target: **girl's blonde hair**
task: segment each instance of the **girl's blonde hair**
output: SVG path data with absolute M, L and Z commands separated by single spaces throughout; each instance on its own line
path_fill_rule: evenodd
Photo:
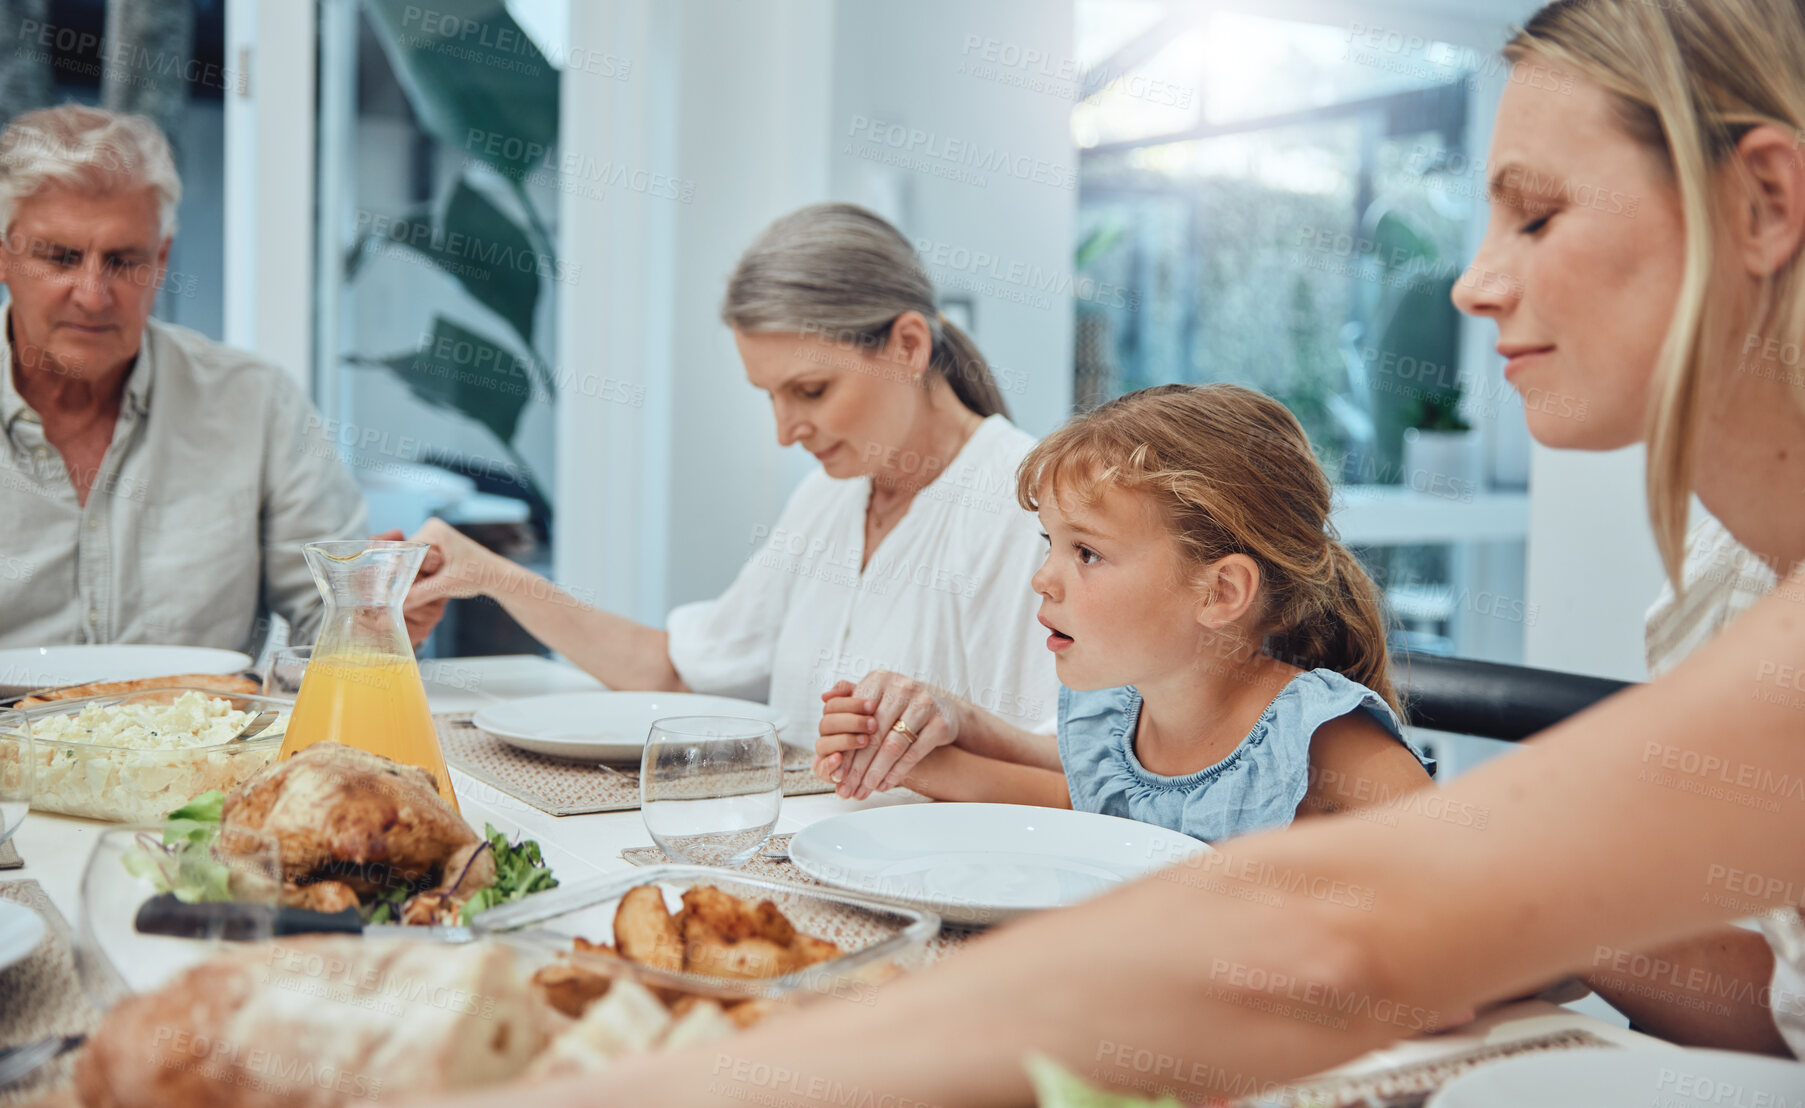
M 934 286 L 914 247 L 895 227 L 871 211 L 851 204 L 829 203 L 804 207 L 773 222 L 743 255 L 730 278 L 721 312 L 724 323 L 745 333 L 801 333 L 872 351 L 885 345 L 896 318 L 913 309 L 927 320 L 932 336 L 929 371 L 945 378 L 962 405 L 981 417 L 1010 414 L 986 361 L 973 340 L 938 311 Z
M 1258 565 L 1267 651 L 1305 669 L 1325 666 L 1375 690 L 1403 718 L 1390 676 L 1386 622 L 1378 588 L 1329 525 L 1332 489 L 1298 421 L 1282 404 L 1256 391 L 1233 385 L 1169 385 L 1142 390 L 1108 402 L 1066 424 L 1032 449 L 1018 471 L 1018 501 L 1033 512 L 1044 490 L 1057 490 L 1092 504 L 1111 487 L 1151 497 L 1188 564 L 1201 568 L 1231 554 L 1245 554 Z
M 1656 154 L 1677 186 L 1686 226 L 1686 264 L 1681 290 L 1655 371 L 1647 428 L 1647 486 L 1651 524 L 1669 576 L 1679 589 L 1697 450 L 1697 426 L 1708 366 L 1735 346 L 1739 332 L 1778 340 L 1783 345 L 1805 343 L 1805 293 L 1796 256 L 1770 279 L 1754 318 L 1734 319 L 1725 297 L 1714 293 L 1716 176 L 1753 126 L 1770 123 L 1797 137 L 1805 120 L 1805 10 L 1797 0 L 1560 0 L 1541 9 L 1506 47 L 1505 56 L 1513 64 L 1530 59 L 1585 76 L 1613 95 L 1626 132 Z

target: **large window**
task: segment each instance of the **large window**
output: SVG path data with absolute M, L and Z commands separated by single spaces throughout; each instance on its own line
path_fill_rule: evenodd
M 1331 476 L 1349 490 L 1337 522 L 1388 592 L 1401 639 L 1417 649 L 1518 660 L 1521 648 L 1520 530 L 1499 523 L 1525 516 L 1522 494 L 1503 490 L 1484 464 L 1489 422 L 1518 415 L 1482 401 L 1461 369 L 1461 322 L 1449 298 L 1462 269 L 1469 225 L 1480 205 L 1464 171 L 1479 51 L 1400 37 L 1369 48 L 1346 24 L 1339 27 L 1153 3 L 1135 6 L 1124 24 L 1119 3 L 1079 4 L 1079 47 L 1094 93 L 1073 112 L 1074 136 L 1081 148 L 1075 398 L 1080 410 L 1130 390 L 1170 382 L 1232 382 L 1257 388 L 1285 402 L 1302 422 Z M 1084 288 L 1126 289 L 1126 295 L 1084 298 Z
M 569 276 L 556 248 L 559 70 L 563 15 L 557 4 L 469 0 L 433 5 L 384 0 L 320 0 L 319 204 L 321 242 L 315 380 L 322 407 L 366 494 L 374 528 L 410 531 L 435 514 L 491 546 L 539 569 L 549 569 L 557 382 L 551 356 L 559 291 Z M 454 655 L 542 650 L 489 600 L 456 601 L 429 649 Z

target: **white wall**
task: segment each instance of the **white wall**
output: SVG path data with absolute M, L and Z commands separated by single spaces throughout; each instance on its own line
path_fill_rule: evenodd
M 248 81 L 228 91 L 225 103 L 224 258 L 225 269 L 224 338 L 227 344 L 254 351 L 283 368 L 305 385 L 312 379 L 312 314 L 303 307 L 312 304 L 316 39 L 316 3 L 287 0 L 227 0 L 225 51 L 229 68 L 248 70 Z
M 681 176 L 695 182 L 696 200 L 678 210 L 674 248 L 672 371 L 675 408 L 666 452 L 670 485 L 668 575 L 663 588 L 665 606 L 715 596 L 727 586 L 751 552 L 753 528 L 773 524 L 786 497 L 812 462 L 800 448 L 780 449 L 768 397 L 747 383 L 728 329 L 720 322 L 719 308 L 728 277 L 742 252 L 772 220 L 798 207 L 825 199 L 829 188 L 827 133 L 839 8 L 827 0 L 792 0 L 754 5 L 689 0 L 681 6 L 678 41 L 684 72 L 678 100 L 676 142 Z
M 1662 571 L 1644 505 L 1643 450 L 1639 447 L 1607 454 L 1592 454 L 1536 447 L 1532 455 L 1531 536 L 1528 559 L 1528 591 L 1539 617 L 1527 634 L 1527 665 L 1629 680 L 1646 679 L 1643 651 L 1643 616 L 1661 587 Z
M 565 74 L 563 146 L 568 153 L 672 175 L 689 198 L 674 200 L 617 189 L 601 201 L 567 192 L 559 209 L 566 256 L 582 266 L 583 280 L 566 291 L 557 361 L 568 372 L 602 374 L 646 389 L 639 408 L 568 394 L 559 400 L 557 576 L 601 604 L 657 624 L 672 605 L 718 594 L 748 557 L 754 527 L 771 523 L 813 460 L 777 446 L 768 399 L 747 383 L 717 308 L 734 262 L 768 222 L 802 205 L 840 198 L 888 209 L 911 237 L 957 244 L 1037 268 L 1057 283 L 1069 276 L 1075 192 L 1009 179 L 974 188 L 914 172 L 877 181 L 845 149 L 853 117 L 893 120 L 987 146 L 1006 144 L 1054 167 L 1072 165 L 1068 101 L 963 79 L 956 72 L 966 34 L 1010 36 L 1069 55 L 1073 31 L 1070 1 L 1009 0 L 984 7 L 981 21 L 952 0 L 932 0 L 907 12 L 858 0 L 776 0 L 751 6 L 712 0 L 621 0 L 605 5 L 572 5 L 570 42 L 632 59 L 629 81 Z M 987 354 L 1023 384 L 1005 395 L 1023 426 L 1040 433 L 1061 422 L 1070 404 L 1070 297 L 1043 311 L 979 295 L 976 335 Z
M 561 145 L 572 155 L 664 175 L 678 182 L 675 197 L 618 189 L 599 199 L 567 191 L 561 210 L 565 250 L 584 278 L 567 292 L 557 360 L 567 372 L 601 374 L 645 390 L 638 406 L 567 393 L 559 402 L 560 490 L 555 562 L 558 578 L 612 609 L 658 625 L 672 604 L 719 593 L 746 559 L 753 526 L 773 520 L 808 459 L 788 455 L 776 445 L 768 401 L 747 383 L 717 306 L 738 255 L 773 218 L 828 195 L 826 116 L 831 84 L 833 7 L 829 0 L 780 0 L 755 6 L 693 0 L 677 3 L 621 2 L 572 8 L 572 46 L 610 51 L 632 62 L 628 81 L 566 72 Z
M 1069 416 L 1072 390 L 1073 308 L 1069 281 L 1073 265 L 1077 159 L 1070 132 L 1071 98 L 1007 83 L 1013 77 L 1040 77 L 1040 69 L 991 64 L 985 59 L 986 42 L 1018 52 L 1039 51 L 1056 74 L 1060 60 L 1075 58 L 1075 20 L 1070 0 L 992 0 L 979 6 L 960 0 L 917 0 L 904 16 L 888 5 L 841 0 L 836 26 L 832 148 L 833 196 L 874 207 L 919 244 L 942 296 L 967 297 L 974 305 L 974 337 L 994 367 L 1015 421 L 1033 434 L 1045 434 Z M 955 145 L 972 152 L 967 161 L 941 156 Z M 982 171 L 1006 154 L 1010 169 Z

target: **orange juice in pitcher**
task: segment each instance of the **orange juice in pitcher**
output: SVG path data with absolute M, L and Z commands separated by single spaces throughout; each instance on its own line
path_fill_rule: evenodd
M 428 547 L 422 543 L 373 541 L 308 543 L 304 554 L 327 604 L 319 638 L 305 672 L 279 757 L 284 758 L 319 741 L 335 741 L 424 769 L 435 777 L 439 793 L 456 808 L 456 801 L 402 616 L 402 603 Z

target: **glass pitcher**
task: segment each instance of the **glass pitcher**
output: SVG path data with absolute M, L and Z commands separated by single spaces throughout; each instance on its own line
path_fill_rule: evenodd
M 279 756 L 283 759 L 317 742 L 335 741 L 427 770 L 436 780 L 440 794 L 456 809 L 457 805 L 404 622 L 402 604 L 429 547 L 426 543 L 386 541 L 332 541 L 309 543 L 303 548 L 306 560 L 325 601 L 325 613 L 313 654 L 305 672 Z

